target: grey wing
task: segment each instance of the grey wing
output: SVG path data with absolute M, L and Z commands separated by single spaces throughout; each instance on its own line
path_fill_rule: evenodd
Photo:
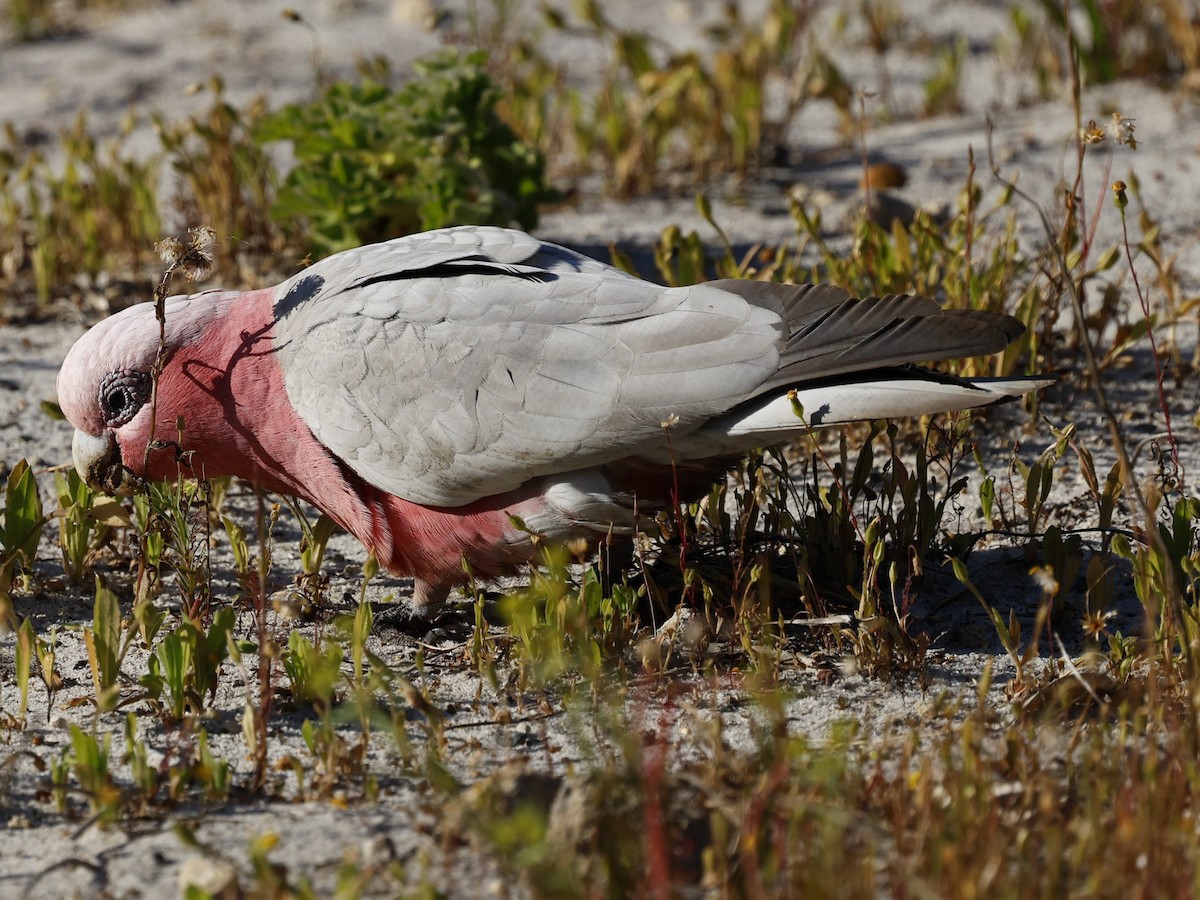
M 786 335 L 779 312 L 710 286 L 664 289 L 567 250 L 500 228 L 449 229 L 340 254 L 312 267 L 278 288 L 275 339 L 290 401 L 321 443 L 369 483 L 417 503 L 453 507 L 514 489 L 531 478 L 621 458 L 662 440 L 661 422 L 674 415 L 681 435 L 754 394 L 777 370 Z
M 789 336 L 782 351 L 779 370 L 762 387 L 766 389 L 897 365 L 984 355 L 999 352 L 1024 331 L 1024 326 L 1012 316 L 981 310 L 944 310 L 931 299 L 906 294 L 858 299 L 832 284 L 785 285 L 743 280 L 719 280 L 709 285 L 741 295 L 750 301 L 776 309 L 786 322 Z

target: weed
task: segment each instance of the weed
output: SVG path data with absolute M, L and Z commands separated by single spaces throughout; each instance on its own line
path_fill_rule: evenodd
M 180 477 L 175 481 L 148 485 L 148 518 L 146 534 L 159 534 L 161 541 L 156 541 L 155 553 L 147 554 L 147 564 L 157 554 L 151 573 L 165 563 L 174 574 L 176 585 L 184 611 L 189 618 L 198 619 L 206 613 L 211 602 L 210 529 L 212 498 L 209 482 L 184 479 Z
M 92 629 L 84 629 L 83 634 L 88 653 L 88 660 L 92 676 L 94 692 L 92 699 L 98 711 L 109 711 L 116 707 L 119 696 L 118 679 L 124 652 L 128 645 L 122 641 L 119 602 L 114 592 L 105 586 L 97 575 Z
M 581 114 L 581 99 L 577 90 L 569 85 L 565 67 L 550 61 L 540 48 L 540 35 L 514 26 L 520 19 L 512 14 L 513 0 L 495 0 L 493 16 L 486 22 L 478 15 L 476 5 L 472 4 L 468 31 L 462 42 L 471 47 L 480 47 L 486 54 L 486 68 L 499 89 L 498 113 L 519 135 L 555 163 L 560 170 L 569 168 L 567 148 L 573 121 Z M 558 12 L 547 7 L 542 9 L 543 17 L 551 29 L 555 31 L 568 27 L 566 21 Z
M 78 0 L 67 10 L 52 0 L 11 0 L 7 5 L 7 14 L 10 21 L 15 39 L 20 42 L 33 41 L 71 34 L 76 28 L 69 19 L 63 19 L 64 11 L 77 13 L 84 9 L 104 9 L 124 6 L 128 0 Z
M 147 251 L 160 229 L 157 190 L 157 163 L 154 159 L 144 162 L 123 153 L 118 139 L 102 147 L 92 135 L 82 114 L 73 126 L 59 135 L 61 150 L 66 159 L 62 168 L 51 164 L 36 150 L 25 150 L 10 127 L 6 137 L 8 145 L 0 154 L 0 227 L 5 234 L 0 256 L 8 256 L 7 277 L 31 281 L 40 303 L 48 303 L 56 290 L 78 273 L 93 277 L 114 267 L 137 272 L 147 260 Z
M 284 656 L 283 665 L 291 683 L 292 691 L 296 698 L 310 703 L 317 712 L 327 729 L 325 736 L 332 737 L 332 715 L 335 689 L 340 680 L 344 650 L 337 642 L 330 640 L 322 641 L 323 646 L 319 649 L 299 631 L 292 631 L 288 639 L 288 651 Z
M 56 472 L 54 480 L 58 501 L 59 542 L 64 571 L 70 581 L 81 584 L 97 557 L 111 538 L 111 529 L 130 525 L 129 515 L 122 505 L 112 498 L 97 493 L 85 483 L 73 468 L 65 474 Z
M 125 752 L 122 761 L 130 767 L 131 778 L 134 786 L 143 797 L 153 797 L 158 791 L 160 780 L 158 768 L 150 763 L 147 745 L 138 738 L 138 718 L 133 712 L 126 714 L 125 725 Z
M 537 206 L 556 196 L 544 183 L 543 162 L 537 151 L 520 140 L 496 112 L 500 93 L 485 71 L 483 55 L 447 53 L 417 64 L 418 78 L 396 92 L 377 75 L 366 75 L 359 83 L 335 82 L 313 103 L 288 106 L 269 115 L 256 127 L 259 142 L 291 141 L 297 164 L 282 183 L 271 214 L 280 223 L 303 220 L 312 226 L 311 242 L 319 255 L 408 233 L 455 224 L 518 224 L 530 229 L 537 221 Z
M 1060 49 L 1051 32 L 1043 27 L 1044 23 L 1040 17 L 1025 6 L 1013 5 L 1009 10 L 1011 35 L 1002 36 L 998 43 L 998 48 L 1014 71 L 1032 73 L 1037 83 L 1036 98 L 1048 99 L 1062 83 L 1066 67 Z
M 1071 5 L 1060 0 L 1040 0 L 1040 11 L 1050 33 L 1056 33 L 1068 53 L 1076 57 L 1086 86 L 1093 86 L 1124 78 L 1137 78 L 1171 82 L 1200 68 L 1200 50 L 1196 42 L 1194 21 L 1189 7 L 1178 0 L 1160 0 L 1147 4 L 1130 1 L 1078 0 L 1078 7 L 1086 27 L 1080 28 L 1081 20 L 1070 15 Z M 1055 74 L 1061 79 L 1070 64 L 1058 66 Z
M 189 227 L 204 223 L 223 239 L 224 252 L 215 255 L 215 272 L 222 277 L 245 283 L 256 279 L 255 267 L 265 256 L 282 248 L 282 236 L 270 213 L 276 171 L 254 132 L 267 111 L 262 97 L 240 111 L 224 99 L 223 81 L 215 76 L 206 85 L 213 98 L 210 108 L 198 117 L 179 122 L 169 122 L 160 114 L 153 119 L 165 159 L 177 179 L 173 202 L 182 225 Z
M 968 49 L 966 38 L 959 37 L 954 40 L 938 44 L 935 60 L 935 71 L 924 83 L 924 112 L 926 116 L 960 113 L 964 108 L 961 92 L 962 68 Z
M 337 526 L 334 520 L 322 513 L 311 523 L 308 516 L 298 502 L 285 498 L 287 504 L 298 521 L 301 531 L 300 551 L 301 572 L 295 576 L 296 589 L 288 593 L 287 603 L 295 609 L 298 618 L 310 618 L 322 602 L 323 594 L 328 584 L 328 578 L 322 575 L 321 566 L 328 541 Z
M 12 24 L 15 36 L 18 41 L 26 41 L 33 40 L 47 33 L 51 25 L 51 4 L 46 0 L 12 0 L 8 7 L 8 14 Z
M 156 701 L 165 696 L 165 710 L 169 720 L 177 723 L 198 715 L 204 710 L 206 697 L 214 696 L 217 689 L 221 664 L 228 655 L 237 613 L 231 608 L 227 607 L 216 611 L 207 629 L 192 621 L 186 621 L 173 631 L 164 635 L 149 660 L 147 672 L 139 681 L 147 690 L 149 698 Z
M 1189 823 L 1200 792 L 1195 765 L 1200 509 L 1168 437 L 1150 484 L 1134 468 L 1104 394 L 1117 460 L 1105 477 L 1073 425 L 1053 430 L 1044 453 L 1014 454 L 1007 476 L 980 468 L 984 525 L 1023 542 L 1043 588 L 1032 621 L 1002 614 L 974 585 L 962 557 L 985 534 L 954 534 L 968 496 L 962 470 L 972 449 L 964 418 L 937 419 L 919 434 L 874 422 L 837 439 L 818 434 L 787 454 L 752 454 L 731 482 L 649 524 L 627 577 L 584 564 L 584 548 L 547 548 L 527 588 L 500 601 L 508 632 L 490 629 L 480 594 L 471 644 L 459 648 L 486 690 L 550 716 L 565 695 L 588 751 L 540 806 L 475 795 L 470 829 L 535 891 L 702 892 L 756 896 L 926 894 L 946 884 L 966 894 L 1189 893 L 1200 847 Z M 411 769 L 407 715 L 417 713 L 426 730 L 425 782 L 464 797 L 448 723 L 427 692 L 436 683 L 417 648 L 418 687 L 368 649 L 373 617 L 367 602 L 326 632 L 282 632 L 268 616 L 276 507 L 258 497 L 256 529 L 221 511 L 222 485 L 180 480 L 135 498 L 124 516 L 67 476 L 56 483 L 65 572 L 82 580 L 133 522 L 139 577 L 122 622 L 119 576 L 99 583 L 86 640 L 95 710 L 117 709 L 130 683 L 171 731 L 161 764 L 129 716 L 119 773 L 106 735 L 74 728 L 69 751 L 50 768 L 49 796 L 65 808 L 72 777 L 102 822 L 196 793 L 219 802 L 236 786 L 198 723 L 234 664 L 245 688 L 244 733 L 256 770 L 240 787 L 251 793 L 266 785 L 283 668 L 292 697 L 309 709 L 301 731 L 312 760 L 280 760 L 304 777 L 299 792 L 334 796 L 352 780 L 368 799 L 379 789 L 366 766 L 373 736 L 390 730 Z M 461 213 L 518 218 L 544 197 L 540 161 L 492 116 L 512 115 L 531 146 L 575 136 L 560 161 L 610 165 L 616 193 L 657 190 L 674 168 L 690 183 L 725 171 L 748 176 L 773 156 L 777 132 L 806 98 L 833 98 L 855 126 L 853 91 L 827 56 L 801 46 L 808 9 L 773 2 L 755 28 L 731 9 L 712 56 L 667 53 L 651 39 L 618 30 L 595 3 L 582 9 L 587 34 L 612 50 L 601 95 L 546 96 L 566 78 L 532 48 L 514 47 L 514 89 L 500 96 L 482 77 L 479 57 L 432 65 L 428 82 L 394 93 L 378 80 L 331 87 L 312 104 L 280 113 L 308 170 L 285 185 L 279 203 L 313 202 L 317 245 L 327 248 Z M 1045 250 L 1018 245 L 1011 183 L 989 210 L 972 172 L 948 217 L 918 213 L 909 221 L 856 223 L 848 253 L 830 243 L 818 211 L 796 204 L 799 245 L 735 254 L 723 233 L 715 256 L 696 233 L 666 229 L 654 253 L 659 274 L 671 285 L 717 276 L 836 281 L 857 293 L 923 292 L 957 308 L 1015 310 L 1030 330 L 1003 358 L 962 362 L 964 374 L 1010 374 L 1090 356 L 1088 376 L 1099 388 L 1130 345 L 1150 343 L 1166 422 L 1165 329 L 1186 306 L 1155 224 L 1143 211 L 1141 240 L 1099 253 L 1078 180 L 1047 217 Z M 928 647 L 910 612 L 923 580 L 942 556 L 983 606 L 1012 663 L 1013 719 L 990 699 L 986 670 L 973 706 L 930 700 L 935 728 L 861 750 L 863 736 L 841 725 L 820 745 L 798 739 L 779 682 L 809 686 L 787 661 L 799 655 L 793 624 L 821 622 L 820 647 L 879 675 L 923 670 Z M 279 248 L 281 226 L 265 219 L 270 192 L 256 110 L 232 111 L 214 84 L 214 108 L 190 124 L 161 126 L 166 160 L 186 184 L 183 212 L 254 248 Z M 122 168 L 120 152 L 74 142 L 75 173 L 29 195 L 39 163 L 6 159 L 0 222 L 0 257 L 51 290 L 71 273 L 34 260 L 63 248 L 36 226 L 83 202 L 118 211 L 136 171 Z M 44 519 L 32 472 L 18 466 L 8 478 L 0 537 L 4 622 L 18 627 L 12 658 L 23 720 L 37 669 L 54 704 L 56 640 L 12 614 L 9 595 L 26 588 Z M 1055 518 L 1054 486 L 1069 465 L 1079 467 L 1099 541 Z M 1146 639 L 1110 632 L 1114 572 L 1128 570 L 1146 613 Z M 250 845 L 255 890 L 283 895 L 310 889 L 277 861 L 273 835 Z M 1083 582 L 1088 655 L 1079 661 L 1057 657 L 1051 639 L 1069 611 L 1068 594 Z M 302 588 L 319 600 L 328 520 L 301 521 Z M 1125 262 L 1143 315 L 1129 322 L 1116 284 L 1084 316 L 1083 287 Z M 739 751 L 725 731 L 724 684 L 751 698 L 752 748 Z M 240 597 L 220 597 L 208 555 L 220 523 L 232 552 Z M 1085 2 L 1084 15 L 1106 17 L 1081 56 L 1103 78 L 1102 48 L 1128 12 Z M 171 245 L 168 272 L 208 268 L 208 243 L 199 236 Z M 103 213 L 76 235 L 85 245 L 136 240 Z M 952 103 L 958 50 L 930 86 L 930 104 Z M 878 48 L 894 40 L 885 3 L 864 3 Z M 483 148 L 503 158 L 483 185 L 461 171 Z M 1155 310 L 1136 264 L 1140 257 L 1169 301 Z M 179 589 L 179 614 L 154 606 L 161 579 Z M 711 708 L 688 720 L 677 698 L 711 696 Z M 488 193 L 515 173 L 531 180 L 500 200 Z M 121 671 L 135 643 L 149 654 L 144 672 Z M 379 117 L 415 129 L 405 138 L 373 132 Z M 1071 336 L 1054 331 L 1067 303 L 1078 313 Z M 768 87 L 787 96 L 769 117 Z M 686 621 L 702 623 L 702 639 L 688 640 Z M 378 565 L 366 563 L 361 598 Z M 426 138 L 454 150 L 428 154 Z M 1127 119 L 1108 131 L 1133 136 Z M 1129 507 L 1136 525 L 1118 531 Z
M 570 67 L 551 62 L 526 35 L 513 35 L 504 25 L 507 18 L 504 3 L 495 3 L 494 25 L 473 21 L 469 39 L 488 48 L 493 74 L 502 87 L 515 129 L 550 155 L 559 170 L 575 173 L 603 171 L 611 193 L 623 198 L 685 183 L 696 186 L 719 174 L 751 175 L 782 152 L 786 130 L 810 95 L 803 44 L 816 4 L 771 0 L 762 16 L 751 21 L 736 3 L 725 6 L 723 19 L 711 28 L 712 51 L 669 53 L 647 34 L 620 29 L 597 2 L 578 3 L 575 20 L 549 7 L 542 14 L 549 32 L 587 38 L 606 52 L 608 62 L 594 91 L 583 92 L 570 87 Z M 767 101 L 775 89 L 785 100 L 778 108 Z
M 37 483 L 27 461 L 22 458 L 8 473 L 5 490 L 5 506 L 0 512 L 0 547 L 6 567 L 29 569 L 34 561 L 41 530 L 45 523 Z
M 110 736 L 97 737 L 84 731 L 76 725 L 70 724 L 71 748 L 66 757 L 71 772 L 80 788 L 88 798 L 95 818 L 102 824 L 116 821 L 121 807 L 121 793 L 114 783 L 110 771 Z
M 892 78 L 888 68 L 887 55 L 890 50 L 903 44 L 909 29 L 909 24 L 900 5 L 892 0 L 859 0 L 858 11 L 867 30 L 868 44 L 875 56 L 882 106 L 889 115 L 894 113 Z
M 28 685 L 34 659 L 38 664 L 37 672 L 47 692 L 46 716 L 49 720 L 56 692 L 62 687 L 63 681 L 56 668 L 56 630 L 52 630 L 48 641 L 35 632 L 32 621 L 24 617 L 18 630 L 14 658 L 20 701 L 19 719 L 24 726 L 29 696 Z
M 10 471 L 6 480 L 4 499 L 5 505 L 0 511 L 0 630 L 10 630 L 15 627 L 16 620 L 11 604 L 11 594 L 15 579 L 32 569 L 42 529 L 46 523 L 36 480 L 26 460 L 22 459 Z
M 33 657 L 35 653 L 36 637 L 30 619 L 25 619 L 18 630 L 14 656 L 15 677 L 20 695 L 18 717 L 23 726 L 28 709 L 29 691 L 29 680 L 31 673 Z

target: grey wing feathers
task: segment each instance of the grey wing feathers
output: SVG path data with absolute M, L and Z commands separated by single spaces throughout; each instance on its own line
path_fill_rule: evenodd
M 840 288 L 725 281 L 669 290 L 514 230 L 473 227 L 445 229 L 343 253 L 318 263 L 276 288 L 275 343 L 290 401 L 319 440 L 367 482 L 416 503 L 454 507 L 517 488 L 530 478 L 577 469 L 651 451 L 663 442 L 662 421 L 678 416 L 671 435 L 683 438 L 713 418 L 779 387 L 843 372 L 1001 350 L 1020 326 L 1005 318 L 943 312 L 931 300 L 902 296 L 855 302 Z
M 317 278 L 330 287 L 345 288 L 381 275 L 394 276 L 412 274 L 446 265 L 466 265 L 474 262 L 494 265 L 497 270 L 525 267 L 527 271 L 606 273 L 631 280 L 638 279 L 563 247 L 544 243 L 523 232 L 510 229 L 480 226 L 465 226 L 416 234 L 334 255 L 323 260 L 297 274 L 280 286 L 281 295 L 285 295 L 295 283 Z
M 516 488 L 531 477 L 605 462 L 635 453 L 640 445 L 661 441 L 663 419 L 676 414 L 681 435 L 748 397 L 777 369 L 784 336 L 778 315 L 727 292 L 701 286 L 668 290 L 532 238 L 516 253 L 519 241 L 480 227 L 459 240 L 416 242 L 424 270 L 400 252 L 394 269 L 380 261 L 385 251 L 370 247 L 374 262 L 331 259 L 304 271 L 309 280 L 302 302 L 288 302 L 300 280 L 279 287 L 275 341 L 290 401 L 317 438 L 359 475 L 382 489 L 427 505 L 455 506 Z M 448 278 L 444 266 L 465 260 L 461 273 Z M 504 252 L 503 263 L 486 255 L 498 241 Z
M 1025 328 L 1011 316 L 983 311 L 944 310 L 929 298 L 909 295 L 890 295 L 880 298 L 853 299 L 847 292 L 830 284 L 790 286 L 747 281 L 720 281 L 711 283 L 778 310 L 788 323 L 789 333 L 777 374 L 763 387 L 770 388 L 800 381 L 908 363 L 929 362 L 996 353 L 1006 348 Z

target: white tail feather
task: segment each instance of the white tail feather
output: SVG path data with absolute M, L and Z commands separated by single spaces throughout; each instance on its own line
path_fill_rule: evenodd
M 797 388 L 794 393 L 766 398 L 759 404 L 713 420 L 696 432 L 680 439 L 673 445 L 677 458 L 700 459 L 782 442 L 815 429 L 873 419 L 906 418 L 985 406 L 1049 386 L 1053 379 L 1013 379 L 987 378 L 964 380 L 960 383 L 909 378 Z M 803 414 L 797 417 L 796 404 Z

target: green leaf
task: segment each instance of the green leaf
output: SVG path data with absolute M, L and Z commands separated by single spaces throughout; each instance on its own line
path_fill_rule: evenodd
M 191 647 L 181 634 L 182 630 L 166 634 L 160 643 L 155 653 L 168 693 L 170 714 L 177 721 L 183 720 L 186 711 L 187 691 L 187 677 L 191 664 Z
M 119 603 L 115 593 L 107 587 L 98 575 L 95 580 L 96 587 L 94 603 L 92 640 L 89 650 L 94 651 L 92 660 L 93 676 L 98 698 L 116 685 L 119 671 L 119 654 L 121 631 L 121 620 Z
M 32 668 L 32 661 L 36 653 L 36 635 L 33 629 L 32 621 L 26 617 L 22 621 L 18 631 L 14 655 L 15 669 L 15 674 L 20 696 L 19 717 L 24 722 L 28 707 L 29 681 Z
M 42 400 L 39 405 L 41 410 L 47 417 L 53 421 L 66 421 L 66 417 L 57 401 L 51 400 Z
M 420 77 L 397 92 L 375 79 L 333 83 L 312 103 L 289 105 L 264 118 L 254 133 L 258 142 L 291 141 L 296 163 L 278 192 L 271 214 L 278 221 L 301 219 L 310 222 L 317 252 L 322 255 L 352 246 L 432 228 L 458 224 L 536 225 L 538 204 L 558 197 L 545 183 L 544 163 L 535 148 L 521 141 L 496 111 L 501 95 L 485 69 L 485 54 L 449 51 L 416 64 Z
M 41 529 L 45 522 L 37 483 L 27 461 L 21 458 L 10 473 L 7 480 L 3 513 L 3 523 L 0 527 L 0 545 L 6 558 L 18 558 L 27 569 L 34 560 Z

